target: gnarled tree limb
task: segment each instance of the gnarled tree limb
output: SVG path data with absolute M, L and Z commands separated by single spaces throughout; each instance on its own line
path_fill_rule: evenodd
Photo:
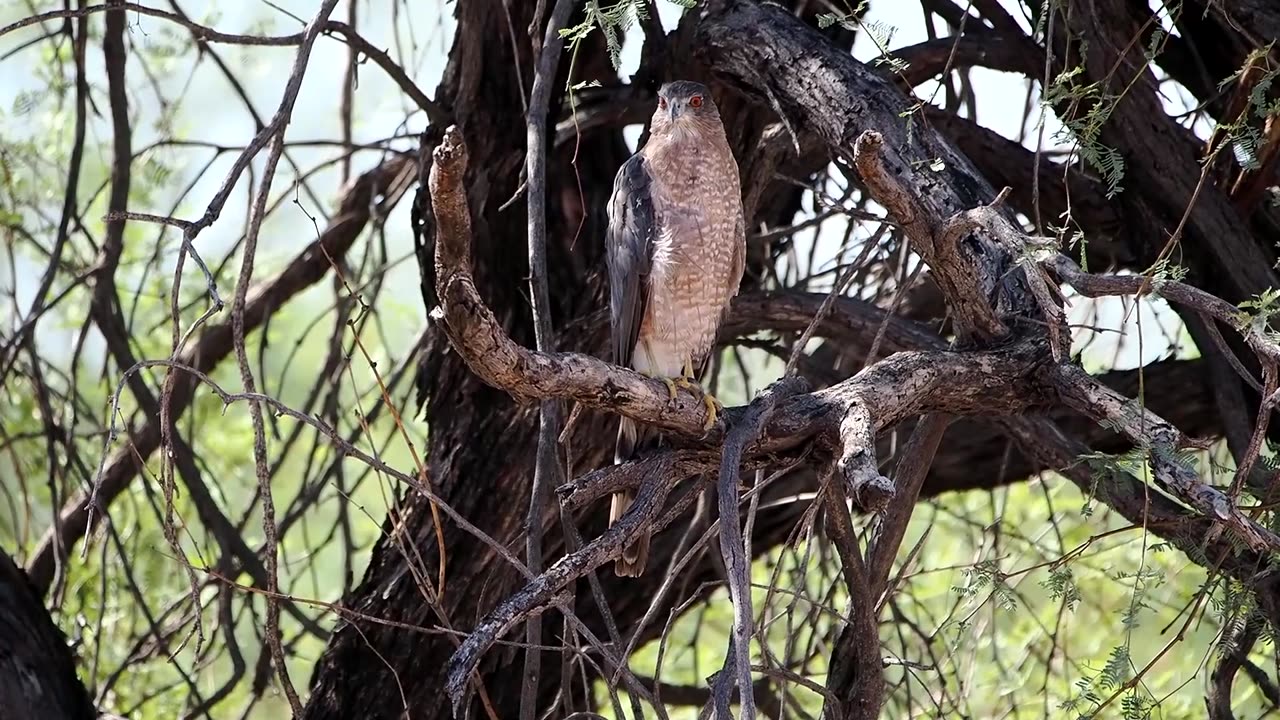
M 719 10 L 708 13 L 699 26 L 698 55 L 722 78 L 754 97 L 770 97 L 769 103 L 798 131 L 814 133 L 826 143 L 832 155 L 854 162 L 873 196 L 903 225 L 915 251 L 919 253 L 946 296 L 961 333 L 985 340 L 1007 335 L 1004 315 L 1030 316 L 1035 307 L 1020 272 L 1008 272 L 1009 253 L 978 232 L 956 247 L 940 247 L 933 238 L 941 219 L 990 201 L 996 193 L 973 167 L 972 163 L 924 123 L 904 123 L 902 115 L 916 104 L 892 83 L 821 38 L 817 32 L 777 5 L 730 0 Z M 854 142 L 866 133 L 864 151 L 860 160 Z
M 479 295 L 470 271 L 471 220 L 462 182 L 467 163 L 467 148 L 459 130 L 450 126 L 435 153 L 429 182 L 437 224 L 436 267 L 438 306 L 433 315 L 444 324 L 455 349 L 482 381 L 529 400 L 553 397 L 572 398 L 589 407 L 617 412 L 697 439 L 701 430 L 701 404 L 691 397 L 671 402 L 665 385 L 618 366 L 576 353 L 540 353 L 520 346 L 507 336 Z M 1027 339 L 990 352 L 900 352 L 827 389 L 785 399 L 761 425 L 743 459 L 794 449 L 815 438 L 837 433 L 841 421 L 857 407 L 865 438 L 921 411 L 960 414 L 1022 413 L 1044 397 L 1031 378 L 1038 377 L 1046 356 L 1044 343 Z M 567 507 L 583 503 L 617 489 L 619 480 L 640 484 L 639 496 L 628 515 L 582 548 L 560 559 L 483 619 L 451 659 L 449 689 L 456 707 L 481 656 L 497 639 L 531 615 L 553 605 L 566 585 L 612 559 L 641 531 L 662 529 L 652 526 L 669 491 L 688 474 L 708 474 L 718 463 L 712 455 L 679 458 L 682 473 L 676 473 L 677 454 L 669 451 L 647 459 L 591 473 L 561 492 Z M 724 414 L 731 428 L 743 422 L 745 409 L 729 407 Z M 724 435 L 718 427 L 706 440 L 717 441 Z

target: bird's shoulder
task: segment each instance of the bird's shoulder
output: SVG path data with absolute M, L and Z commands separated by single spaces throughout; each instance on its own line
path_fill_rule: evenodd
M 629 157 L 619 168 L 614 178 L 614 193 L 632 193 L 644 191 L 650 186 L 652 179 L 648 160 L 640 151 Z

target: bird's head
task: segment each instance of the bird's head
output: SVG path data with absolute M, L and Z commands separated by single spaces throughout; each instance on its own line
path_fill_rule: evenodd
M 669 127 L 674 128 L 689 127 L 695 123 L 714 126 L 719 124 L 719 113 L 708 88 L 700 83 L 689 81 L 675 81 L 664 84 L 659 90 L 657 107 L 651 121 L 651 130 L 657 132 Z

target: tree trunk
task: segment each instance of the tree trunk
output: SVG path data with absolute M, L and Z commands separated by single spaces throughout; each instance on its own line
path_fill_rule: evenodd
M 521 189 L 525 136 L 521 96 L 527 92 L 533 65 L 526 32 L 538 3 L 532 1 L 470 0 L 454 5 L 459 27 L 437 97 L 471 141 L 472 165 L 469 193 L 476 233 L 474 262 L 478 284 L 508 331 L 522 342 L 533 344 L 532 322 L 527 297 L 526 209 L 522 199 L 500 210 Z M 519 546 L 533 472 L 537 419 L 537 405 L 523 404 L 477 380 L 434 328 L 423 356 L 418 385 L 431 430 L 426 461 L 431 488 L 460 513 L 501 544 Z M 468 629 L 518 582 L 521 576 L 492 549 L 446 520 L 442 529 L 447 555 L 444 593 L 438 593 L 439 550 L 430 506 L 425 498 L 410 490 L 387 520 L 363 580 L 347 603 L 355 612 L 410 626 Z M 453 714 L 443 689 L 447 664 L 459 638 L 358 620 L 340 623 L 315 671 L 307 718 L 449 718 Z M 584 138 L 576 171 L 567 163 L 575 147 L 561 148 L 548 165 L 548 263 L 557 343 L 562 347 L 600 352 L 605 336 L 594 312 L 605 301 L 607 289 L 596 271 L 602 253 L 597 242 L 614 171 L 627 154 L 619 132 Z M 483 694 L 498 718 L 517 716 L 521 653 L 495 653 L 484 668 Z M 424 259 L 424 293 L 429 308 L 434 304 L 431 266 L 433 226 L 429 197 L 421 188 L 414 214 L 422 218 L 420 260 Z M 599 463 L 609 434 L 601 430 L 577 446 L 593 450 L 581 463 Z M 424 184 L 431 152 L 444 128 L 432 126 L 423 138 Z M 559 537 L 547 534 L 547 554 L 554 557 Z M 584 194 L 581 205 L 567 207 L 564 198 L 576 200 L 579 180 Z M 558 108 L 566 62 L 551 107 Z M 544 674 L 544 696 L 551 697 L 550 673 Z M 508 28 L 507 12 L 515 32 L 515 49 Z M 478 701 L 471 716 L 486 716 Z
M 39 718 L 43 720 L 93 720 L 98 714 L 76 671 L 75 660 L 63 634 L 54 623 L 24 571 L 15 564 L 7 553 L 0 549 L 0 718 Z

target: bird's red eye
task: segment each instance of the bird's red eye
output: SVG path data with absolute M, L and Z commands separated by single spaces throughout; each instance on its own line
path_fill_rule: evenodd
M 660 109 L 666 109 L 667 103 L 666 99 L 660 97 L 658 101 L 658 105 Z
M 689 103 L 691 107 L 696 108 L 701 108 L 703 104 L 703 99 L 701 95 L 695 95 L 690 98 Z

